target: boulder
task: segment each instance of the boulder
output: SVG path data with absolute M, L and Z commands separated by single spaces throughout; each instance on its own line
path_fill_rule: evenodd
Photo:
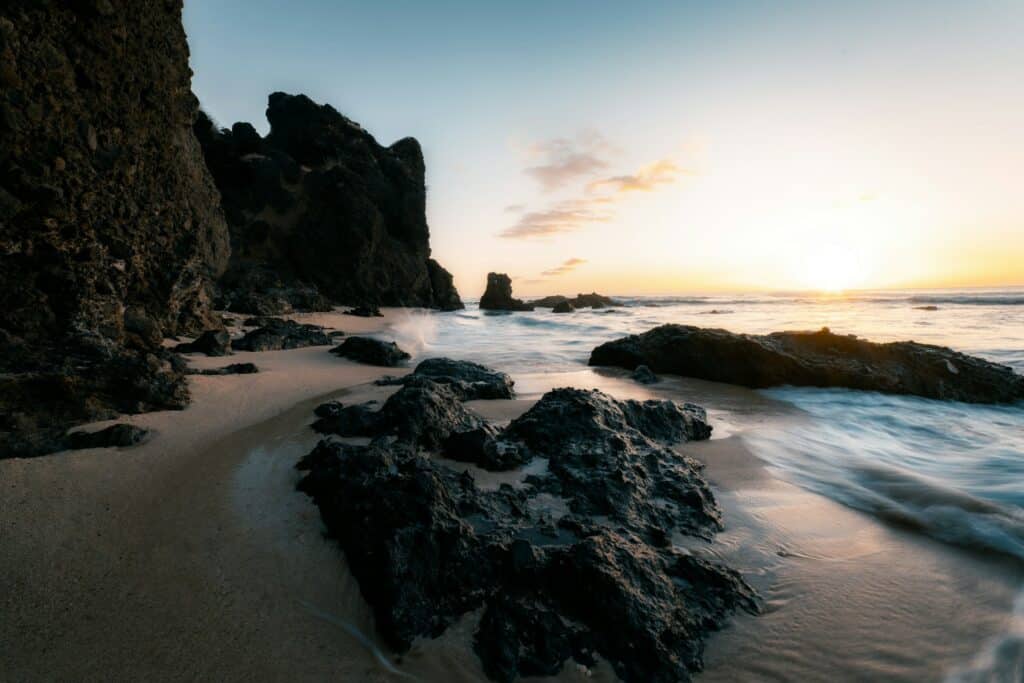
M 70 448 L 76 450 L 81 449 L 114 447 L 123 448 L 135 445 L 146 439 L 150 434 L 149 430 L 133 425 L 125 423 L 119 423 L 94 432 L 76 431 L 68 434 Z
M 382 314 L 377 306 L 372 304 L 370 305 L 361 305 L 344 311 L 344 315 L 350 315 L 360 317 L 382 317 Z
M 486 291 L 481 298 L 479 304 L 480 310 L 515 311 L 532 311 L 535 307 L 512 297 L 512 289 L 511 280 L 508 275 L 501 273 L 488 273 Z
M 622 305 L 609 297 L 593 292 L 589 294 L 579 294 L 570 302 L 577 308 L 602 308 Z
M 246 333 L 243 337 L 232 342 L 232 349 L 244 351 L 265 351 L 301 348 L 311 346 L 330 345 L 332 341 L 331 336 L 322 327 L 310 324 L 301 324 L 294 321 L 277 318 L 261 318 L 257 320 L 248 319 L 245 323 L 258 322 L 261 326 Z
M 417 638 L 437 636 L 470 613 L 482 613 L 472 643 L 488 677 L 498 681 L 558 674 L 570 659 L 591 666 L 599 656 L 609 662 L 622 680 L 685 681 L 700 668 L 703 639 L 738 609 L 756 613 L 761 607 L 754 593 L 736 572 L 671 548 L 668 540 L 674 532 L 709 537 L 720 525 L 716 504 L 696 462 L 673 452 L 667 445 L 690 436 L 701 438 L 710 433 L 699 408 L 663 402 L 620 402 L 596 391 L 554 390 L 504 432 L 465 412 L 452 389 L 423 377 L 395 393 L 379 411 L 373 441 L 362 447 L 325 439 L 296 466 L 306 473 L 297 487 L 313 499 L 331 536 L 343 546 L 349 568 L 374 612 L 376 627 L 387 644 L 403 653 Z M 467 472 L 461 473 L 424 453 L 423 448 L 475 462 L 497 440 L 516 446 L 515 452 L 549 459 L 549 472 L 531 477 L 526 486 L 482 490 Z M 318 412 L 338 416 L 353 407 L 330 407 Z M 550 507 L 550 500 L 564 500 L 569 513 Z
M 252 363 L 234 363 L 219 368 L 205 369 L 200 370 L 190 369 L 187 374 L 194 374 L 208 376 L 222 376 L 240 374 L 253 374 L 258 372 L 258 367 Z
M 563 301 L 554 305 L 552 309 L 552 313 L 572 313 L 577 309 L 568 301 Z
M 412 357 L 394 342 L 386 342 L 368 337 L 354 336 L 347 338 L 339 345 L 329 350 L 333 354 L 366 364 L 387 367 L 395 367 Z
M 406 384 L 426 378 L 432 381 L 448 385 L 461 400 L 500 399 L 510 399 L 514 397 L 514 383 L 508 375 L 479 364 L 467 361 L 459 361 L 446 358 L 430 358 L 419 363 L 412 374 L 397 378 L 388 377 L 376 382 L 383 385 Z
M 560 295 L 552 295 L 554 296 L 549 296 L 529 302 L 529 305 L 539 308 L 553 308 L 558 305 L 570 301 L 568 297 Z
M 228 355 L 231 351 L 231 341 L 230 334 L 224 329 L 206 330 L 192 342 L 179 344 L 174 347 L 174 351 L 181 353 L 203 353 L 209 356 L 221 356 Z
M 306 96 L 277 92 L 269 95 L 266 113 L 271 132 L 262 138 L 251 124 L 237 123 L 230 129 L 218 129 L 206 115 L 196 121 L 195 132 L 220 193 L 231 236 L 231 264 L 222 288 L 232 299 L 231 310 L 276 315 L 291 310 L 323 310 L 329 302 L 428 307 L 449 310 L 462 307 L 450 274 L 431 258 L 426 211 L 425 164 L 419 142 L 409 137 L 383 147 L 367 131 L 328 105 L 317 104 Z M 263 283 L 243 277 L 252 266 L 266 272 Z M 309 290 L 303 301 L 299 285 Z
M 635 381 L 641 384 L 651 384 L 656 383 L 660 380 L 655 373 L 646 365 L 639 365 L 634 370 L 632 376 Z
M 723 330 L 671 324 L 660 326 L 640 335 L 634 335 L 603 344 L 593 350 L 589 362 L 591 366 L 610 365 L 633 369 L 642 363 L 657 372 L 681 375 L 757 388 L 785 385 L 847 388 L 978 403 L 1010 402 L 1024 398 L 1024 378 L 1008 367 L 941 347 L 911 342 L 874 343 L 854 336 L 833 334 L 826 328 L 816 332 L 779 332 L 766 335 L 737 334 Z
M 272 316 L 295 312 L 327 312 L 333 310 L 333 303 L 319 291 L 317 287 L 290 276 L 283 275 L 265 264 L 257 263 L 237 262 L 232 264 L 218 282 L 218 294 L 216 302 L 220 309 L 242 314 Z

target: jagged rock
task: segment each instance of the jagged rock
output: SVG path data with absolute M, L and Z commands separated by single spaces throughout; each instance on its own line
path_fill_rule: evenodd
M 385 342 L 367 337 L 354 336 L 347 338 L 339 345 L 331 349 L 331 353 L 362 363 L 386 367 L 395 367 L 412 357 L 394 342 Z
M 412 374 L 396 378 L 388 377 L 376 382 L 383 385 L 405 384 L 425 377 L 433 381 L 448 385 L 461 400 L 500 399 L 510 399 L 514 397 L 514 383 L 508 375 L 479 364 L 467 361 L 459 361 L 446 358 L 430 358 L 419 363 Z
M 485 292 L 478 303 L 481 310 L 518 311 L 532 311 L 535 307 L 512 297 L 512 291 L 511 280 L 508 275 L 501 273 L 489 273 Z
M 490 424 L 485 424 L 479 427 L 466 431 L 452 432 L 442 445 L 441 454 L 445 457 L 456 461 L 472 463 L 486 470 L 497 471 L 509 470 L 529 462 L 533 456 L 525 449 L 519 448 L 516 444 L 501 440 L 499 430 Z
M 243 337 L 232 342 L 232 349 L 244 351 L 264 351 L 301 348 L 311 346 L 330 345 L 332 341 L 331 336 L 321 327 L 310 324 L 301 324 L 294 321 L 277 318 L 261 318 L 254 321 L 262 326 L 246 333 Z
M 569 301 L 564 301 L 554 305 L 552 309 L 552 313 L 573 313 L 576 309 Z
M 174 347 L 175 351 L 181 353 L 203 353 L 209 356 L 222 356 L 230 354 L 231 344 L 231 336 L 225 329 L 206 330 L 192 342 L 179 344 Z
M 232 255 L 230 273 L 255 263 L 276 275 L 285 284 L 306 283 L 334 302 L 448 308 L 462 307 L 449 274 L 430 258 L 429 233 L 425 211 L 425 165 L 418 141 L 405 137 L 389 147 L 381 147 L 369 133 L 328 105 L 318 105 L 307 97 L 276 92 L 269 96 L 267 115 L 271 133 L 262 138 L 249 123 L 237 123 L 229 130 L 218 130 L 205 115 L 197 121 L 195 129 L 207 163 L 219 188 L 231 233 Z
M 228 235 L 216 193 L 191 130 L 197 107 L 191 92 L 187 42 L 181 23 L 181 0 L 109 0 L 110 13 L 95 12 L 91 3 L 8 1 L 0 4 L 0 311 L 0 455 L 32 455 L 64 447 L 64 432 L 73 424 L 106 419 L 127 407 L 164 408 L 182 398 L 166 396 L 154 402 L 153 385 L 165 382 L 160 342 L 164 335 L 193 334 L 218 324 L 211 307 L 211 279 L 222 271 L 228 260 Z M 87 336 L 96 352 L 82 352 L 80 339 Z M 184 393 L 183 374 L 175 385 Z
M 835 335 L 825 328 L 817 332 L 779 332 L 766 335 L 735 334 L 724 330 L 678 325 L 663 325 L 647 332 L 603 344 L 592 351 L 589 365 L 613 365 L 632 369 L 644 363 L 657 372 L 682 375 L 758 388 L 782 385 L 836 387 L 915 395 L 937 399 L 984 403 L 1008 402 L 1024 398 L 1024 378 L 1008 367 L 956 352 L 948 348 L 911 342 L 875 343 L 849 335 Z
M 471 429 L 453 416 L 462 405 L 451 389 L 423 378 L 394 394 L 380 411 L 381 424 L 420 415 L 415 427 L 358 447 L 325 439 L 296 466 L 307 473 L 297 487 L 313 498 L 330 533 L 344 547 L 349 567 L 375 614 L 377 628 L 389 646 L 404 652 L 417 637 L 436 637 L 469 612 L 483 610 L 472 644 L 490 678 L 501 681 L 558 673 L 569 658 L 590 666 L 598 656 L 608 661 L 623 680 L 684 681 L 701 668 L 702 640 L 736 609 L 758 612 L 759 601 L 737 573 L 667 547 L 671 533 L 710 534 L 718 525 L 717 518 L 697 520 L 716 506 L 695 462 L 677 455 L 651 437 L 671 439 L 710 432 L 698 426 L 699 409 L 662 402 L 619 402 L 595 391 L 557 390 L 540 399 L 536 412 L 502 434 L 475 418 Z M 482 491 L 468 473 L 460 473 L 422 453 L 422 448 L 481 450 L 489 440 L 517 437 L 525 448 L 549 459 L 552 472 L 534 478 L 529 486 Z M 560 517 L 545 506 L 545 496 L 557 489 L 573 512 Z M 568 423 L 551 438 L 541 434 L 558 418 Z M 351 408 L 332 408 L 323 412 L 343 413 Z M 603 496 L 614 491 L 616 502 Z
M 319 433 L 353 437 L 373 436 L 382 431 L 380 427 L 380 407 L 375 400 L 366 403 L 349 406 L 344 406 L 337 402 L 331 402 L 318 406 L 314 413 L 320 418 L 311 425 L 313 429 Z
M 240 374 L 253 374 L 258 372 L 258 367 L 252 363 L 234 363 L 218 368 L 195 370 L 189 370 L 187 374 L 195 374 L 209 376 L 222 376 Z
M 119 423 L 94 432 L 75 431 L 68 435 L 71 449 L 77 449 L 116 447 L 121 448 L 133 446 L 145 440 L 150 434 L 149 430 L 126 423 Z
M 376 305 L 363 305 L 344 311 L 344 315 L 349 315 L 361 317 L 382 317 L 382 314 Z
M 655 373 L 646 365 L 639 365 L 634 369 L 632 377 L 635 381 L 642 384 L 651 384 L 656 383 L 660 380 Z

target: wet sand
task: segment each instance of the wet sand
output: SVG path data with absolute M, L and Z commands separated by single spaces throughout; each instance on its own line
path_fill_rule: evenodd
M 372 617 L 335 544 L 324 538 L 316 507 L 294 489 L 294 463 L 315 444 L 311 409 L 329 396 L 352 402 L 384 397 L 395 388 L 373 386 L 372 379 L 395 371 L 349 363 L 317 348 L 192 360 L 198 368 L 252 360 L 262 369 L 257 375 L 193 378 L 194 404 L 187 410 L 134 416 L 128 421 L 158 430 L 155 438 L 135 449 L 68 452 L 31 460 L 0 460 L 0 648 L 4 680 L 383 680 L 481 681 L 481 668 L 467 646 L 473 629 L 472 616 L 435 641 L 419 641 L 402 658 L 377 650 Z M 692 542 L 695 551 L 738 567 L 765 598 L 765 615 L 739 618 L 708 642 L 704 680 L 941 680 L 957 664 L 966 664 L 1007 626 L 1008 609 L 1024 576 L 1018 569 L 893 528 L 779 480 L 744 445 L 742 433 L 767 420 L 799 420 L 792 410 L 754 392 L 699 381 L 670 379 L 649 388 L 634 384 L 622 372 L 582 369 L 577 372 L 516 377 L 520 400 L 472 402 L 471 407 L 497 422 L 514 418 L 551 386 L 599 387 L 621 398 L 672 397 L 706 405 L 716 429 L 714 440 L 682 448 L 703 461 L 725 513 L 726 530 L 712 543 Z M 380 330 L 404 313 L 389 312 L 384 320 L 325 315 L 317 320 L 349 332 Z M 569 663 L 560 680 L 615 680 L 606 665 L 586 673 Z

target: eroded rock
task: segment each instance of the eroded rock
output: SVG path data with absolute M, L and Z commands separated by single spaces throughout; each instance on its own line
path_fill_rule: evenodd
M 937 399 L 984 403 L 1008 402 L 1024 398 L 1024 378 L 1008 367 L 954 351 L 949 348 L 912 342 L 875 343 L 849 335 L 832 334 L 826 327 L 816 332 L 779 332 L 766 335 L 735 334 L 724 330 L 670 324 L 660 326 L 640 335 L 634 335 L 603 344 L 592 351 L 589 365 L 611 365 L 633 369 L 642 363 L 657 372 L 681 375 L 757 388 L 783 385 L 835 387 L 915 395 Z
M 430 358 L 419 363 L 412 374 L 396 378 L 390 377 L 378 380 L 378 384 L 386 385 L 405 384 L 419 380 L 415 378 L 427 378 L 435 382 L 448 385 L 463 401 L 485 399 L 512 399 L 514 395 L 514 383 L 508 375 L 479 364 L 467 361 L 458 361 L 446 358 Z
M 511 311 L 534 311 L 534 306 L 512 297 L 512 286 L 510 277 L 503 273 L 489 273 L 487 277 L 487 283 L 485 292 L 478 303 L 481 310 Z
M 353 336 L 347 338 L 339 345 L 331 349 L 330 353 L 362 363 L 385 367 L 396 367 L 412 357 L 394 342 L 386 342 L 368 337 Z
M 255 322 L 262 326 L 246 333 L 243 337 L 232 342 L 232 349 L 246 351 L 264 351 L 301 348 L 310 346 L 331 345 L 332 341 L 331 335 L 319 326 L 308 324 L 301 324 L 294 321 L 277 318 L 260 318 L 255 320 L 247 320 L 246 323 Z
M 181 353 L 202 353 L 208 356 L 221 356 L 228 355 L 231 351 L 231 336 L 225 329 L 206 330 L 192 342 L 179 344 L 174 347 L 174 351 Z

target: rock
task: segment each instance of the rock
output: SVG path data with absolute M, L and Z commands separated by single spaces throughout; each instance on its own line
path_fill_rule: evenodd
M 381 432 L 380 423 L 380 407 L 376 401 L 350 406 L 344 406 L 338 402 L 331 402 L 318 406 L 315 412 L 320 418 L 311 425 L 313 429 L 319 433 L 353 437 L 375 436 Z
M 195 128 L 207 164 L 219 188 L 230 230 L 232 250 L 229 276 L 255 264 L 270 274 L 279 285 L 254 284 L 230 310 L 277 315 L 289 309 L 308 310 L 287 293 L 301 283 L 328 301 L 396 306 L 421 306 L 450 310 L 462 306 L 449 274 L 431 259 L 426 211 L 425 162 L 418 142 L 410 137 L 383 148 L 368 132 L 327 105 L 318 105 L 307 97 L 276 92 L 270 95 L 266 112 L 271 132 L 264 138 L 248 123 L 237 123 L 230 129 L 218 130 L 207 116 L 198 119 Z M 323 302 L 309 298 L 318 311 Z M 261 290 L 271 296 L 260 299 Z M 264 306 L 277 300 L 281 305 Z
M 64 447 L 64 432 L 74 424 L 106 419 L 126 408 L 167 408 L 165 399 L 154 403 L 150 388 L 165 381 L 160 343 L 164 335 L 193 334 L 218 324 L 212 309 L 212 280 L 225 269 L 229 252 L 228 234 L 219 199 L 191 129 L 198 107 L 191 92 L 188 47 L 181 21 L 181 0 L 105 0 L 113 13 L 91 12 L 90 3 L 0 2 L 0 311 L 0 343 L 8 339 L 17 346 L 0 345 L 0 455 L 31 455 Z M 96 353 L 81 351 L 80 338 L 89 337 Z M 182 373 L 175 391 L 187 394 Z
M 195 374 L 209 376 L 220 376 L 240 374 L 253 374 L 258 372 L 258 367 L 252 363 L 234 363 L 218 368 L 195 370 L 189 370 L 187 374 Z
M 71 449 L 76 449 L 116 447 L 121 448 L 133 446 L 145 440 L 150 434 L 149 430 L 126 423 L 119 423 L 95 432 L 87 432 L 81 431 L 73 432 L 68 435 Z
M 555 390 L 503 434 L 477 418 L 464 422 L 455 417 L 462 404 L 450 389 L 422 377 L 393 395 L 380 411 L 381 425 L 418 415 L 415 429 L 391 430 L 362 447 L 325 439 L 296 466 L 306 473 L 297 487 L 315 500 L 328 531 L 343 547 L 349 568 L 374 612 L 376 627 L 387 644 L 403 653 L 417 637 L 436 637 L 471 612 L 482 612 L 472 643 L 489 678 L 500 681 L 557 674 L 570 658 L 586 666 L 605 658 L 623 680 L 685 681 L 701 667 L 702 640 L 739 608 L 755 613 L 761 608 L 753 592 L 736 572 L 668 547 L 672 533 L 708 535 L 719 525 L 717 519 L 697 521 L 703 511 L 718 509 L 696 463 L 652 439 L 710 432 L 696 427 L 700 409 L 663 402 L 619 402 L 595 391 Z M 422 449 L 480 453 L 490 441 L 514 437 L 526 448 L 550 460 L 551 472 L 534 477 L 530 485 L 481 490 L 467 472 L 460 473 L 423 453 Z M 563 495 L 571 514 L 553 512 L 545 501 Z M 568 423 L 546 436 L 556 419 Z
M 257 322 L 262 326 L 246 333 L 243 337 L 232 342 L 232 349 L 244 351 L 264 351 L 301 348 L 311 346 L 330 345 L 332 340 L 322 327 L 309 324 L 301 324 L 294 321 L 277 318 L 262 318 L 255 320 L 250 319 L 245 322 Z
M 569 301 L 564 301 L 554 305 L 552 309 L 552 313 L 573 313 L 576 309 Z
M 1024 398 L 1024 378 L 1008 367 L 956 352 L 948 348 L 911 342 L 875 343 L 849 335 L 835 335 L 825 328 L 817 332 L 779 332 L 767 335 L 734 334 L 725 330 L 678 325 L 663 325 L 647 332 L 603 344 L 592 351 L 589 365 L 613 365 L 632 369 L 643 363 L 658 372 L 675 374 L 757 388 L 783 385 L 833 387 L 916 395 L 936 399 L 983 403 L 1009 402 Z
M 341 412 L 344 407 L 343 403 L 339 401 L 330 401 L 326 403 L 318 405 L 314 410 L 314 414 L 318 417 L 323 418 L 336 417 L 341 414 Z
M 660 380 L 649 367 L 645 365 L 638 365 L 633 372 L 633 379 L 637 382 L 643 384 L 651 384 L 656 383 Z
M 512 297 L 512 291 L 511 280 L 507 274 L 489 273 L 485 292 L 478 303 L 481 310 L 518 311 L 533 311 L 533 306 Z
M 293 277 L 285 277 L 264 264 L 234 263 L 219 281 L 217 303 L 218 307 L 227 311 L 251 315 L 272 316 L 299 311 L 306 312 L 327 312 L 333 310 L 333 303 L 314 286 Z
M 587 307 L 594 308 L 601 308 L 622 305 L 609 297 L 593 292 L 589 294 L 579 294 L 570 302 L 577 308 L 583 308 Z
M 917 310 L 930 311 L 935 311 L 940 310 L 938 306 L 934 305 L 925 305 L 923 306 L 917 306 L 913 307 Z
M 570 302 L 568 297 L 560 295 L 552 295 L 554 296 L 549 296 L 529 302 L 529 305 L 539 308 L 553 308 L 560 304 Z
M 339 345 L 331 349 L 331 353 L 365 364 L 387 367 L 395 367 L 412 357 L 393 342 L 385 342 L 368 337 L 354 336 L 347 338 Z
M 344 311 L 344 315 L 349 315 L 361 317 L 382 317 L 382 314 L 376 305 L 363 305 L 365 306 L 360 306 Z
M 461 462 L 469 462 L 489 471 L 505 471 L 522 465 L 532 460 L 532 455 L 524 449 L 519 448 L 516 444 L 500 440 L 499 430 L 491 425 L 486 424 L 467 431 L 454 431 L 444 441 L 441 448 L 441 453 L 444 457 Z
M 432 381 L 448 385 L 461 400 L 502 399 L 510 399 L 514 397 L 514 383 L 508 375 L 479 364 L 466 361 L 458 361 L 446 358 L 430 358 L 419 363 L 411 375 L 397 378 L 386 378 L 377 383 L 382 384 L 407 384 L 415 378 L 428 378 Z
M 192 342 L 188 343 L 179 344 L 174 347 L 175 351 L 181 353 L 203 353 L 209 356 L 222 356 L 230 354 L 231 342 L 231 338 L 227 331 L 223 329 L 216 329 L 214 330 L 208 330 L 204 332 Z

